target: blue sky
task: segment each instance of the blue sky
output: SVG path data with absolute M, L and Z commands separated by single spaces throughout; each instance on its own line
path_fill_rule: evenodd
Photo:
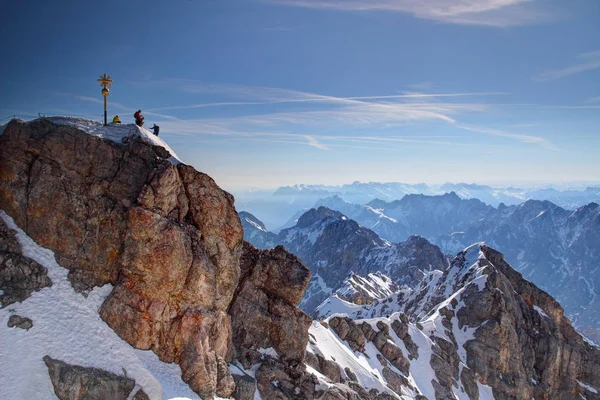
M 119 114 L 124 123 L 133 122 L 132 112 L 141 107 L 148 123 L 161 125 L 161 133 L 182 159 L 214 177 L 219 184 L 230 189 L 309 183 L 340 184 L 357 180 L 366 181 L 511 183 L 600 181 L 600 3 L 596 0 L 318 0 L 176 0 L 166 1 L 47 2 L 9 1 L 0 4 L 0 41 L 4 58 L 0 65 L 0 116 L 77 115 L 100 120 L 103 108 L 97 76 L 108 72 L 115 81 L 109 100 L 109 115 Z

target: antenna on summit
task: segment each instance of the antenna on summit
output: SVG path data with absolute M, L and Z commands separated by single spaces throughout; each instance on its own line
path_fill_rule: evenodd
M 100 75 L 100 76 L 98 80 L 97 80 L 103 88 L 101 92 L 104 98 L 104 124 L 106 127 L 107 123 L 107 98 L 109 94 L 110 91 L 109 91 L 108 87 L 112 86 L 113 81 L 111 77 L 105 73 L 106 74 Z

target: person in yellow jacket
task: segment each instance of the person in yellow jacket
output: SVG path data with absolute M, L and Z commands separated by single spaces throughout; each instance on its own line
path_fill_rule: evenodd
M 118 115 L 115 115 L 112 121 L 113 124 L 120 124 L 121 122 Z

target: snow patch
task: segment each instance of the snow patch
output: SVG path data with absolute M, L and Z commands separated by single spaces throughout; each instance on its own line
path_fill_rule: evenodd
M 596 394 L 598 394 L 598 391 L 594 388 L 578 380 L 579 381 L 577 381 L 580 386 L 590 392 Z
M 549 319 L 551 318 L 541 309 L 541 308 L 536 305 L 533 306 L 533 307 L 535 311 L 537 311 L 540 315 Z
M 166 149 L 171 155 L 169 161 L 175 165 L 179 164 L 182 162 L 168 144 L 157 136 L 144 128 L 133 124 L 109 124 L 105 127 L 102 122 L 78 118 L 62 116 L 43 118 L 57 125 L 64 125 L 73 127 L 91 135 L 107 140 L 122 144 L 124 139 L 133 135 L 139 137 L 144 141 L 153 145 L 160 146 Z

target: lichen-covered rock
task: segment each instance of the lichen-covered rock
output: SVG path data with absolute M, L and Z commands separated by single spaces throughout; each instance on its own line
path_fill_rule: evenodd
M 126 400 L 135 386 L 135 380 L 121 376 L 96 368 L 88 368 L 74 365 L 70 365 L 62 361 L 45 356 L 43 359 L 46 364 L 54 388 L 54 392 L 60 400 L 103 400 L 107 399 L 116 400 Z

